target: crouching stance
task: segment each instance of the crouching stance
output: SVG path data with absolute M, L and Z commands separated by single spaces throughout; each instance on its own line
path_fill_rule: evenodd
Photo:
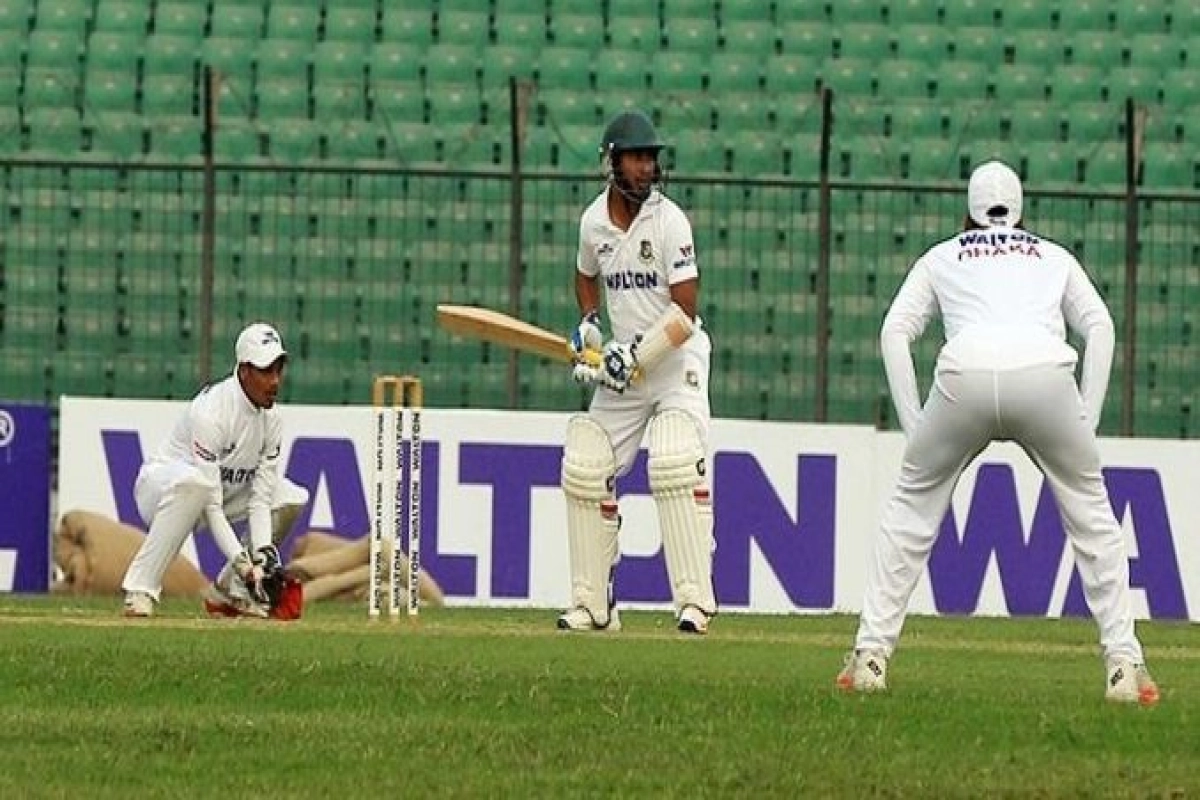
M 287 357 L 278 333 L 270 326 L 258 322 L 244 329 L 236 342 L 236 370 L 223 381 L 206 387 L 193 399 L 164 444 L 141 468 L 134 487 L 139 513 L 150 528 L 121 582 L 125 593 L 124 615 L 134 617 L 151 616 L 160 597 L 164 572 L 198 525 L 207 525 L 228 562 L 205 595 L 205 610 L 214 615 L 269 617 L 273 587 L 282 575 L 278 546 L 309 499 L 307 490 L 276 475 L 281 448 L 281 421 L 275 405 Z M 241 542 L 230 523 L 246 519 L 249 542 Z

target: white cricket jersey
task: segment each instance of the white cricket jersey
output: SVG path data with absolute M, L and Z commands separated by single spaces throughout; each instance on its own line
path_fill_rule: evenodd
M 671 305 L 670 285 L 699 277 L 691 226 L 684 212 L 671 200 L 656 190 L 642 205 L 638 215 L 625 232 L 613 224 L 607 211 L 607 187 L 585 210 L 581 216 L 577 270 L 586 276 L 599 277 L 604 288 L 609 319 L 615 340 L 629 342 L 652 327 Z
M 246 492 L 251 492 L 248 504 L 248 515 L 253 525 L 257 516 L 268 513 L 276 487 L 278 462 L 281 449 L 282 427 L 278 409 L 258 409 L 246 396 L 235 373 L 218 383 L 207 386 L 193 398 L 187 410 L 177 422 L 170 436 L 152 460 L 163 462 L 183 461 L 205 472 L 212 482 L 221 486 L 223 503 Z
M 986 369 L 1002 370 L 1045 365 L 1074 366 L 1079 355 L 1065 340 L 1068 326 L 1086 341 L 1084 373 L 1081 385 L 1086 405 L 1098 415 L 1107 384 L 1113 349 L 1112 319 L 1106 307 L 1078 260 L 1062 246 L 1024 230 L 1006 226 L 961 232 L 933 246 L 916 261 L 889 308 L 881 331 L 881 348 L 888 380 L 898 408 L 907 407 L 911 414 L 920 408 L 909 348 L 936 314 L 941 316 L 946 340 L 938 356 L 937 370 Z

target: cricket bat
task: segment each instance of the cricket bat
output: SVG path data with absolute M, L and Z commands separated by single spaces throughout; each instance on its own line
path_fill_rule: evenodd
M 575 354 L 566 338 L 562 336 L 499 311 L 477 306 L 445 304 L 439 304 L 437 310 L 439 323 L 443 329 L 455 334 L 496 344 L 549 359 L 569 363 L 575 361 Z M 588 351 L 584 354 L 586 363 L 597 367 L 601 362 L 600 352 Z

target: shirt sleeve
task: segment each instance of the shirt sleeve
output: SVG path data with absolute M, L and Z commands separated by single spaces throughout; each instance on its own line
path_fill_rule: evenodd
M 599 274 L 599 264 L 588 236 L 588 222 L 586 214 L 580 219 L 576 267 L 579 273 L 589 277 L 594 277 Z
M 663 225 L 663 258 L 669 285 L 699 278 L 699 273 L 692 230 L 689 220 L 681 210 L 672 209 L 672 213 L 665 214 Z
M 931 274 L 924 259 L 919 259 L 914 265 L 893 300 L 883 322 L 880 337 L 881 352 L 887 380 L 900 425 L 906 435 L 911 435 L 919 422 L 922 408 L 911 350 L 911 346 L 923 333 L 929 321 L 938 310 Z
M 247 514 L 250 540 L 252 548 L 257 549 L 272 543 L 272 505 L 278 483 L 278 465 L 280 457 L 282 436 L 281 423 L 278 415 L 273 414 L 268 417 L 263 450 L 251 487 L 251 493 L 248 503 Z
M 196 413 L 191 420 L 192 436 L 191 449 L 193 462 L 209 489 L 209 493 L 204 512 L 205 519 L 217 545 L 227 559 L 233 560 L 243 549 L 223 509 L 223 488 L 221 480 L 220 454 L 224 447 L 225 434 L 219 422 L 208 414 Z
M 1080 394 L 1093 429 L 1098 428 L 1109 380 L 1115 347 L 1115 330 L 1111 315 L 1095 287 L 1078 261 L 1072 258 L 1063 297 L 1062 311 L 1068 327 L 1084 340 L 1085 345 L 1080 374 Z

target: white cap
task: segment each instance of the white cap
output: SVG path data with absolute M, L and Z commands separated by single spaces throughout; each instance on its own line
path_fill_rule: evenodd
M 1010 167 L 999 161 L 989 161 L 976 168 L 969 179 L 968 190 L 968 212 L 972 220 L 983 226 L 998 225 L 1014 226 L 1021 219 L 1023 195 L 1020 179 Z
M 235 351 L 238 364 L 249 363 L 261 369 L 269 368 L 279 358 L 287 355 L 280 336 L 276 329 L 268 324 L 259 322 L 248 325 L 238 336 Z

